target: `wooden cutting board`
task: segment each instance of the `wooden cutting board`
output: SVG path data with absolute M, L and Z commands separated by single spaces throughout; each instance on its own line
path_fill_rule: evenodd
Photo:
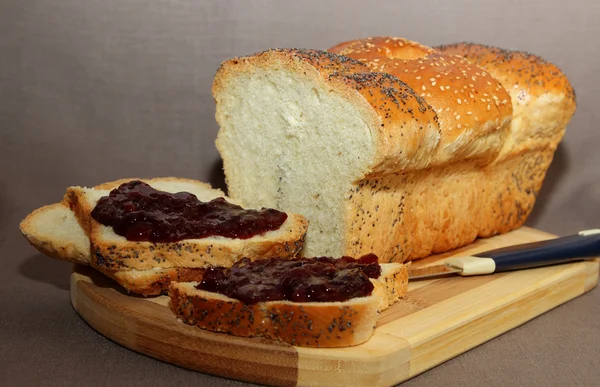
M 374 335 L 369 341 L 359 346 L 336 349 L 320 349 L 296 347 L 259 338 L 247 339 L 204 331 L 178 322 L 167 306 L 168 297 L 146 298 L 128 295 L 109 279 L 89 268 L 76 266 L 71 279 L 71 298 L 74 308 L 89 325 L 108 338 L 137 352 L 186 368 L 223 377 L 271 385 L 292 386 L 330 386 L 334 385 L 363 386 L 390 386 L 410 378 L 497 336 L 593 288 L 598 283 L 599 261 L 595 260 L 550 267 L 476 277 L 457 277 L 411 282 L 406 297 L 380 315 Z M 472 245 L 443 255 L 434 256 L 412 263 L 417 267 L 427 266 L 451 255 L 468 255 L 508 245 L 552 238 L 550 234 L 528 228 L 522 228 L 508 234 L 478 241 Z

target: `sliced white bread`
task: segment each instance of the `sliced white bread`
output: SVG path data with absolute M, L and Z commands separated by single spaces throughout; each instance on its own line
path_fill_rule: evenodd
M 117 270 L 113 270 L 94 264 L 90 248 L 90 238 L 66 202 L 41 207 L 29 214 L 20 224 L 20 230 L 25 237 L 34 247 L 47 256 L 79 264 L 92 266 L 114 280 L 128 291 L 133 293 L 145 295 L 157 295 L 166 291 L 170 282 L 174 280 L 181 281 L 200 281 L 204 272 L 204 267 L 190 267 L 186 266 L 164 267 L 157 265 L 142 269 L 123 267 Z M 145 181 L 157 188 L 167 185 L 178 191 L 185 191 L 194 193 L 202 200 L 209 200 L 215 197 L 224 196 L 222 191 L 213 189 L 207 184 L 192 180 L 173 178 L 158 178 Z M 107 183 L 94 187 L 103 192 L 117 187 L 121 184 L 134 179 L 124 179 Z M 91 217 L 82 216 L 83 212 L 80 208 L 80 220 L 89 226 Z M 206 265 L 217 265 L 208 261 Z M 252 256 L 249 258 L 259 258 L 259 256 Z
M 217 293 L 196 289 L 197 282 L 172 282 L 169 291 L 171 309 L 182 322 L 208 330 L 244 337 L 258 336 L 287 343 L 291 345 L 313 347 L 341 347 L 357 345 L 367 341 L 374 332 L 378 313 L 393 304 L 406 294 L 408 282 L 408 266 L 400 264 L 382 264 L 382 273 L 378 279 L 372 279 L 374 290 L 370 296 L 354 298 L 343 302 L 312 302 L 300 303 L 288 301 L 274 301 L 245 304 L 236 299 Z
M 115 186 L 105 185 L 99 188 L 69 187 L 65 196 L 65 201 L 74 213 L 79 223 L 91 241 L 91 265 L 103 271 L 113 271 L 130 269 L 143 270 L 158 268 L 171 268 L 175 267 L 202 268 L 209 266 L 221 266 L 228 267 L 243 257 L 254 259 L 271 257 L 292 258 L 301 250 L 308 225 L 304 217 L 297 214 L 289 214 L 287 219 L 278 230 L 271 231 L 248 239 L 234 239 L 217 236 L 198 239 L 188 239 L 176 242 L 144 242 L 130 241 L 114 232 L 112 228 L 99 223 L 90 216 L 100 197 L 109 195 L 111 189 L 129 180 L 121 180 Z M 207 184 L 190 180 L 171 178 L 160 178 L 148 180 L 140 179 L 156 189 L 172 193 L 184 191 L 192 193 L 202 201 L 207 201 L 219 197 L 225 197 L 221 191 L 213 189 Z
M 85 265 L 89 265 L 90 257 L 90 242 L 88 237 L 78 223 L 74 214 L 64 203 L 56 203 L 39 208 L 29 214 L 20 224 L 20 228 L 21 232 L 30 243 L 42 253 L 50 257 L 71 262 Z

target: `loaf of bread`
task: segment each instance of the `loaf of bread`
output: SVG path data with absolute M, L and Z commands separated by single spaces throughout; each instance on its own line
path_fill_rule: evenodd
M 43 207 L 32 212 L 20 224 L 21 233 L 41 252 L 51 257 L 79 264 L 91 266 L 113 279 L 131 293 L 146 295 L 154 295 L 166 292 L 171 281 L 197 281 L 201 279 L 206 267 L 230 265 L 238 259 L 245 257 L 256 259 L 274 254 L 292 258 L 301 247 L 307 225 L 303 217 L 291 214 L 280 229 L 245 240 L 238 240 L 216 237 L 170 243 L 131 242 L 91 219 L 90 212 L 98 199 L 123 183 L 135 179 L 124 179 L 89 188 L 72 187 L 68 189 L 63 202 Z M 224 196 L 222 191 L 211 188 L 208 184 L 192 180 L 177 178 L 157 178 L 144 181 L 156 188 L 169 192 L 191 192 L 204 201 Z M 119 264 L 109 264 L 115 260 Z M 176 247 L 184 243 L 182 248 Z
M 563 74 L 554 66 L 534 56 L 477 46 L 454 45 L 437 50 L 400 38 L 382 37 L 345 42 L 326 51 L 290 49 L 276 49 L 224 62 L 216 74 L 212 90 L 216 105 L 216 118 L 220 126 L 216 144 L 223 160 L 229 196 L 251 206 L 265 206 L 304 214 L 310 223 L 303 252 L 307 256 L 356 256 L 373 252 L 384 262 L 403 262 L 463 246 L 478 238 L 503 233 L 521 226 L 530 212 L 554 152 L 575 109 L 574 92 Z
M 244 337 L 261 337 L 279 341 L 298 346 L 317 347 L 341 347 L 357 345 L 368 340 L 373 334 L 379 312 L 386 309 L 406 294 L 408 281 L 407 265 L 394 263 L 381 265 L 381 275 L 376 279 L 371 279 L 374 288 L 370 296 L 352 298 L 346 301 L 336 302 L 307 302 L 273 301 L 245 304 L 237 300 L 218 293 L 197 289 L 197 282 L 172 282 L 169 292 L 170 300 L 169 305 L 174 314 L 183 322 L 204 329 Z

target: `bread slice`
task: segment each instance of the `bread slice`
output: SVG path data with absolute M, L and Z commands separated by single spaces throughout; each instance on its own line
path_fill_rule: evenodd
M 116 271 L 133 269 L 140 270 L 180 267 L 193 268 L 203 268 L 209 266 L 230 266 L 238 260 L 244 257 L 251 259 L 272 257 L 289 258 L 294 257 L 302 247 L 308 224 L 303 216 L 296 214 L 289 214 L 286 220 L 279 229 L 247 239 L 234 239 L 217 236 L 198 239 L 188 239 L 177 242 L 163 243 L 142 242 L 130 241 L 114 232 L 112 228 L 103 225 L 95 221 L 90 214 L 100 198 L 109 194 L 111 189 L 129 180 L 120 180 L 116 186 L 105 185 L 101 188 L 69 187 L 65 196 L 65 201 L 71 209 L 91 242 L 91 266 L 103 271 Z M 195 194 L 201 202 L 224 196 L 220 190 L 215 190 L 205 183 L 169 178 L 142 180 L 158 190 L 174 193 L 184 191 Z
M 34 247 L 47 256 L 83 265 L 89 265 L 90 259 L 90 242 L 88 237 L 78 223 L 74 214 L 64 203 L 56 203 L 39 208 L 28 215 L 20 224 L 20 228 L 21 232 L 30 243 Z
M 50 257 L 82 265 L 89 266 L 91 260 L 89 239 L 77 221 L 72 211 L 64 203 L 57 203 L 37 209 L 27 216 L 20 224 L 20 230 L 27 240 L 40 252 Z M 142 270 L 101 271 L 106 275 L 114 280 L 129 292 L 148 296 L 161 294 L 167 291 L 169 285 L 172 280 L 183 281 L 200 281 L 205 270 L 201 268 L 178 268 L 157 268 Z
M 407 292 L 408 276 L 407 265 L 397 264 L 382 264 L 382 274 L 377 280 L 370 279 L 375 287 L 371 295 L 366 297 L 359 297 L 343 302 L 315 302 L 299 303 L 288 301 L 277 301 L 261 302 L 249 305 L 224 295 L 194 288 L 199 282 L 173 282 L 169 288 L 170 307 L 178 319 L 188 324 L 212 331 L 244 337 L 258 336 L 298 346 L 317 347 L 341 347 L 357 345 L 367 341 L 374 332 L 378 313 L 397 301 Z

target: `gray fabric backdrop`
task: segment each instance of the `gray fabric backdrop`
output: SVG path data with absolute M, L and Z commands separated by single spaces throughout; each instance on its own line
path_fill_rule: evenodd
M 68 302 L 68 265 L 41 257 L 18 235 L 17 222 L 30 210 L 60 199 L 67 184 L 90 185 L 122 177 L 173 175 L 202 179 L 223 185 L 214 139 L 217 131 L 210 88 L 217 65 L 227 58 L 273 47 L 326 48 L 340 41 L 372 35 L 403 36 L 430 45 L 466 40 L 531 51 L 553 62 L 565 71 L 577 91 L 578 109 L 557 154 L 529 225 L 560 234 L 600 225 L 600 133 L 596 125 L 599 118 L 600 66 L 600 2 L 593 0 L 547 0 L 365 1 L 318 1 L 66 0 L 0 0 L 0 258 L 5 262 L 0 273 L 0 379 L 12 385 L 34 384 L 69 385 L 91 380 L 104 385 L 118 381 L 156 385 L 168 380 L 179 383 L 233 383 L 177 369 L 128 352 L 94 334 L 73 312 Z M 600 385 L 599 337 L 600 297 L 597 290 L 406 384 L 411 385 L 502 385 L 506 381 L 515 385 Z

